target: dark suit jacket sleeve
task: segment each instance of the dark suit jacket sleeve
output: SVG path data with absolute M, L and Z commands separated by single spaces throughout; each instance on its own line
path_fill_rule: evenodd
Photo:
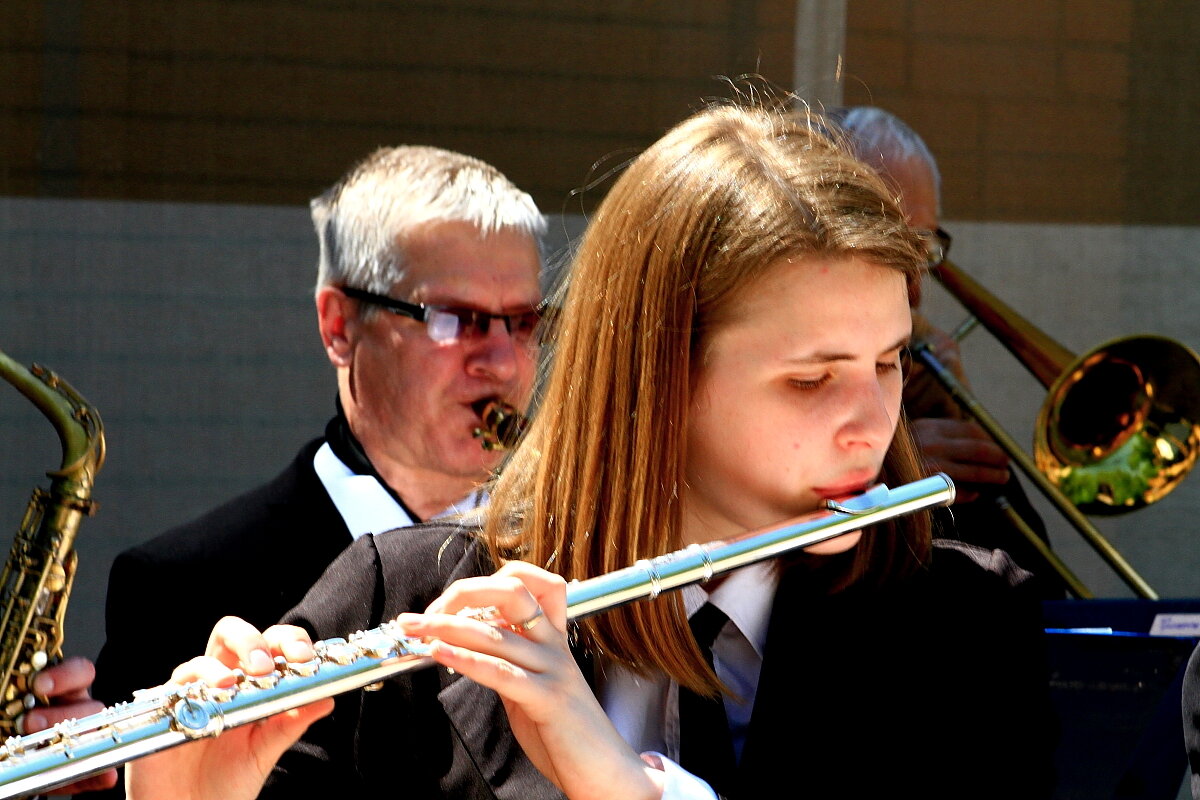
M 304 596 L 305 592 L 350 541 L 349 533 L 312 468 L 312 457 L 322 442 L 317 440 L 305 446 L 290 465 L 273 480 L 214 509 L 204 515 L 120 554 L 111 568 L 106 601 L 106 641 L 97 660 L 93 695 L 107 705 L 129 699 L 134 691 L 166 682 L 175 666 L 203 653 L 213 625 L 226 614 L 242 617 L 261 629 L 273 623 Z
M 382 619 L 382 584 L 378 554 L 373 536 L 364 536 L 342 553 L 294 610 L 285 615 L 282 623 L 297 625 L 308 630 L 314 641 L 338 637 L 377 626 Z M 355 691 L 336 697 L 334 712 L 318 722 L 280 759 L 261 797 L 296 797 L 348 791 L 361 784 L 354 747 L 360 717 L 362 692 Z
M 458 732 L 448 719 L 439 699 L 441 691 L 461 678 L 432 667 L 399 675 L 374 692 L 354 691 L 336 697 L 334 713 L 314 724 L 299 742 L 283 755 L 261 797 L 294 797 L 347 791 L 366 796 L 404 792 L 413 797 L 444 797 L 448 782 L 456 786 L 453 797 L 493 798 L 472 759 L 463 755 Z M 490 572 L 490 565 L 479 556 L 472 536 L 449 524 L 418 526 L 358 540 L 337 559 L 285 622 L 306 627 L 316 640 L 372 628 L 406 610 L 422 611 L 454 579 Z M 501 719 L 497 730 L 508 735 L 506 720 Z
M 107 705 L 128 700 L 134 691 L 164 683 L 178 664 L 203 653 L 213 625 L 226 614 L 242 617 L 260 629 L 272 624 L 304 597 L 306 591 L 351 540 L 349 532 L 313 469 L 313 457 L 323 442 L 317 439 L 304 446 L 290 464 L 271 481 L 229 501 L 197 518 L 120 554 L 111 568 L 106 605 L 106 641 L 97 660 L 93 695 Z M 91 795 L 95 799 L 125 797 L 121 785 L 114 790 Z
M 935 579 L 925 603 L 929 616 L 937 618 L 939 630 L 931 631 L 925 647 L 936 656 L 930 667 L 938 682 L 930 691 L 929 705 L 945 723 L 939 732 L 932 724 L 927 728 L 940 745 L 930 753 L 929 766 L 951 797 L 966 787 L 973 798 L 1050 798 L 1054 785 L 1053 755 L 1058 739 L 1058 724 L 1050 701 L 1046 646 L 1039 599 L 1029 576 L 1001 550 L 986 551 L 948 541 L 935 544 Z

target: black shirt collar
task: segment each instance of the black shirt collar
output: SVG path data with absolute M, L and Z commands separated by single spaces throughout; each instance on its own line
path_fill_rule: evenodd
M 336 412 L 334 417 L 326 424 L 325 437 L 333 452 L 353 473 L 360 475 L 368 475 L 374 478 L 402 508 L 414 522 L 423 522 L 421 518 L 417 516 L 392 487 L 382 478 L 368 458 L 361 444 L 350 428 L 339 398 L 335 398 Z

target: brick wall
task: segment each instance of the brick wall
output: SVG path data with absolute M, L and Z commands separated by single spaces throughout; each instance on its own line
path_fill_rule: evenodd
M 1185 0 L 1139 3 L 1128 0 L 1042 0 L 1002 3 L 961 0 L 851 0 L 848 4 L 845 102 L 872 103 L 896 112 L 922 133 L 938 158 L 944 175 L 945 212 L 963 219 L 1056 222 L 1125 222 L 1195 224 L 1200 169 L 1188 155 L 1196 138 L 1200 92 L 1195 85 L 1200 9 Z
M 713 76 L 760 72 L 785 85 L 792 75 L 792 0 L 684 0 L 668 3 L 519 0 L 324 0 L 126 0 L 10 0 L 0 6 L 0 67 L 15 79 L 0 81 L 0 125 L 5 157 L 0 169 L 0 195 L 49 196 L 264 203 L 302 203 L 379 144 L 423 143 L 463 150 L 496 164 L 551 212 L 561 210 L 569 191 L 585 182 L 595 161 L 638 151 L 707 97 L 729 94 Z

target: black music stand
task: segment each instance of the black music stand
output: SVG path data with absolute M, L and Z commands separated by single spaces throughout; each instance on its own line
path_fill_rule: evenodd
M 1060 720 L 1060 742 L 1056 759 L 1058 778 L 1055 800 L 1097 800 L 1108 797 L 1123 800 L 1176 800 L 1188 765 L 1182 739 L 1181 690 L 1184 667 L 1198 639 L 1190 636 L 1149 636 L 1151 626 L 1157 614 L 1200 614 L 1200 600 L 1153 601 L 1143 600 L 1048 601 L 1043 608 L 1048 631 L 1051 696 Z

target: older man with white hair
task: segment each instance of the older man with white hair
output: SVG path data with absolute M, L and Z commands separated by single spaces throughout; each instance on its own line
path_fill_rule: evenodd
M 275 622 L 298 601 L 340 551 L 361 535 L 400 528 L 476 504 L 475 490 L 498 464 L 499 453 L 484 449 L 475 434 L 483 407 L 495 401 L 524 409 L 530 398 L 537 348 L 534 330 L 540 304 L 538 237 L 545 224 L 532 199 L 491 166 L 475 158 L 430 147 L 398 147 L 375 151 L 311 204 L 320 250 L 316 306 L 319 334 L 337 379 L 337 408 L 322 437 L 305 445 L 292 463 L 273 480 L 184 525 L 121 554 L 112 566 L 107 601 L 107 641 L 97 662 L 94 696 L 107 703 L 128 699 L 133 691 L 167 681 L 174 665 L 203 650 L 204 638 L 220 616 L 232 613 L 263 627 Z M 189 592 L 206 592 L 219 580 L 223 605 L 189 603 Z M 144 646 L 148 630 L 156 644 L 151 654 Z

